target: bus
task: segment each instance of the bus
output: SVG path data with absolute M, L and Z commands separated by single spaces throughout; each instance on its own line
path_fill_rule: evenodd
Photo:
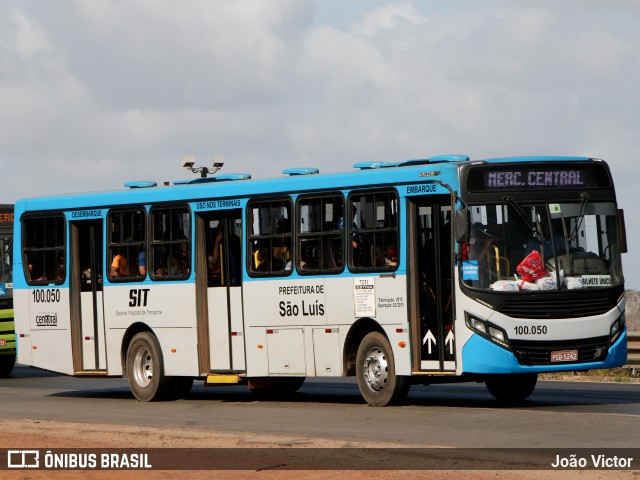
M 14 292 L 19 363 L 70 375 L 125 376 L 137 401 L 184 398 L 198 379 L 206 386 L 240 384 L 259 394 L 289 393 L 300 389 L 306 377 L 355 377 L 363 400 L 375 407 L 404 402 L 412 384 L 484 382 L 490 394 L 502 403 L 521 402 L 533 392 L 540 373 L 612 368 L 625 365 L 627 352 L 622 254 L 626 249 L 623 211 L 618 208 L 610 168 L 603 160 L 581 157 L 520 157 L 473 160 L 463 155 L 443 155 L 397 162 L 359 162 L 343 173 L 322 173 L 314 167 L 288 168 L 277 178 L 253 179 L 249 173 L 221 173 L 171 182 L 133 181 L 116 191 L 25 199 L 15 203 Z
M 8 377 L 13 370 L 16 358 L 16 346 L 14 326 L 13 301 L 12 265 L 13 247 L 13 222 L 14 216 L 13 205 L 1 204 L 0 209 L 0 378 Z

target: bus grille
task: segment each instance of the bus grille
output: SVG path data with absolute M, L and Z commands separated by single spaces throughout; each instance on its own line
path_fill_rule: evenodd
M 615 304 L 610 298 L 594 296 L 594 297 L 574 299 L 558 299 L 548 298 L 543 301 L 539 298 L 531 301 L 520 299 L 516 301 L 506 301 L 499 309 L 500 312 L 511 317 L 518 318 L 548 319 L 561 318 L 574 318 L 585 317 L 604 314 L 614 308 Z
M 509 340 L 515 356 L 520 364 L 529 366 L 536 365 L 561 365 L 564 363 L 551 363 L 550 358 L 551 351 L 578 350 L 578 361 L 572 363 L 581 363 L 606 360 L 608 354 L 609 340 L 608 336 L 587 339 L 559 341 L 555 342 L 541 342 L 517 340 Z

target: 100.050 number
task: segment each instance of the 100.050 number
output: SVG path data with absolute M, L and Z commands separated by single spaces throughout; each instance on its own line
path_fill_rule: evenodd
M 37 289 L 32 291 L 33 303 L 43 303 L 60 302 L 60 289 Z
M 514 329 L 516 335 L 547 335 L 547 327 L 543 325 L 538 325 L 536 326 L 515 326 Z

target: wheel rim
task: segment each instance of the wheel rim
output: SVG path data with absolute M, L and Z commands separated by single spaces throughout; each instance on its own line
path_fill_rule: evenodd
M 153 359 L 150 350 L 142 346 L 136 350 L 133 365 L 133 376 L 136 383 L 137 384 L 142 387 L 146 387 L 150 384 L 153 377 Z
M 364 362 L 364 376 L 366 383 L 370 389 L 377 392 L 381 391 L 385 388 L 388 376 L 388 364 L 386 356 L 380 348 L 375 347 L 370 350 L 365 357 Z

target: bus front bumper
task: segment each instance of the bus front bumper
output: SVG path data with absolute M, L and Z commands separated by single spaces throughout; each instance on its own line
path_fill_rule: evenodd
M 627 360 L 627 334 L 626 329 L 613 345 L 609 347 L 607 356 L 603 361 L 583 362 L 561 362 L 539 365 L 521 365 L 512 352 L 495 344 L 475 333 L 467 342 L 462 349 L 463 367 L 463 373 L 484 374 L 505 374 L 540 373 L 570 371 L 582 371 L 596 369 L 609 369 L 625 365 Z

